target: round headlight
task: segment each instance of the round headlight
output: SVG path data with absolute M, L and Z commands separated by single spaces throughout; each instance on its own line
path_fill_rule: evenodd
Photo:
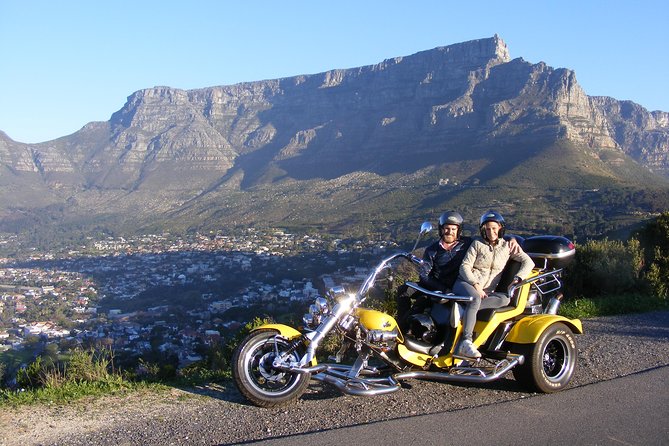
M 314 326 L 314 319 L 313 315 L 309 314 L 305 314 L 302 319 L 305 326 L 310 327 Z
M 329 313 L 329 305 L 327 299 L 326 299 L 322 297 L 318 297 L 315 301 L 314 305 L 318 308 L 320 313 L 324 315 Z
M 327 295 L 334 300 L 337 300 L 338 297 L 344 294 L 345 294 L 345 288 L 341 286 L 337 286 L 328 290 L 328 291 Z

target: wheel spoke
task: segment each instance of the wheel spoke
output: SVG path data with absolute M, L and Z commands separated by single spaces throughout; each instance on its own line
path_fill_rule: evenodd
M 275 393 L 280 393 L 291 387 L 297 376 L 273 369 L 273 361 L 276 356 L 276 351 L 283 352 L 289 348 L 288 344 L 275 339 L 270 339 L 265 341 L 257 343 L 249 353 L 250 360 L 248 362 L 247 374 L 250 384 L 262 392 Z
M 235 351 L 233 358 L 233 376 L 235 383 L 242 394 L 253 403 L 262 407 L 277 407 L 296 399 L 303 394 L 309 384 L 310 374 L 301 374 L 278 369 L 274 367 L 274 361 L 279 355 L 286 364 L 295 364 L 299 363 L 301 355 L 299 351 L 300 346 L 280 336 L 276 331 L 268 329 L 261 329 L 251 333 L 243 340 Z

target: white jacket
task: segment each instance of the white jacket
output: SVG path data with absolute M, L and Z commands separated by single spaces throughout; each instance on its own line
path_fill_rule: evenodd
M 521 250 L 518 254 L 511 256 L 508 241 L 500 238 L 495 247 L 480 239 L 475 239 L 466 253 L 460 268 L 459 275 L 459 279 L 474 285 L 479 283 L 487 294 L 493 292 L 499 283 L 502 275 L 503 270 L 510 258 L 521 262 L 521 267 L 516 275 L 523 279 L 528 277 L 535 265 L 533 261 L 526 253 Z

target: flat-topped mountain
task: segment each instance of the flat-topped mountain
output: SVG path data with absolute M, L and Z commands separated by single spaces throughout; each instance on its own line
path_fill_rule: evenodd
M 474 216 L 483 208 L 502 206 L 527 228 L 542 220 L 574 229 L 573 210 L 589 204 L 598 219 L 654 211 L 666 201 L 669 173 L 669 112 L 650 112 L 635 103 L 604 97 L 589 97 L 579 85 L 574 71 L 511 58 L 506 44 L 496 36 L 434 49 L 364 67 L 187 91 L 168 87 L 156 87 L 134 92 L 108 122 L 92 122 L 74 134 L 40 144 L 22 144 L 0 133 L 0 222 L 3 229 L 15 231 L 48 221 L 56 225 L 141 230 L 156 228 L 200 229 L 251 224 L 275 226 L 364 226 L 375 221 L 396 221 L 433 217 L 445 207 L 457 207 Z M 597 207 L 612 194 L 623 202 L 642 189 L 629 205 Z

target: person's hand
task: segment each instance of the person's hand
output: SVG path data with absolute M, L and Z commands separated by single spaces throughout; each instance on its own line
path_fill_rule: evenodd
M 481 299 L 483 299 L 487 298 L 487 295 L 482 286 L 483 285 L 477 284 L 475 284 L 474 287 L 477 291 L 478 292 Z
M 515 255 L 521 252 L 522 250 L 519 244 L 515 238 L 511 237 L 508 241 L 509 245 L 510 255 Z

